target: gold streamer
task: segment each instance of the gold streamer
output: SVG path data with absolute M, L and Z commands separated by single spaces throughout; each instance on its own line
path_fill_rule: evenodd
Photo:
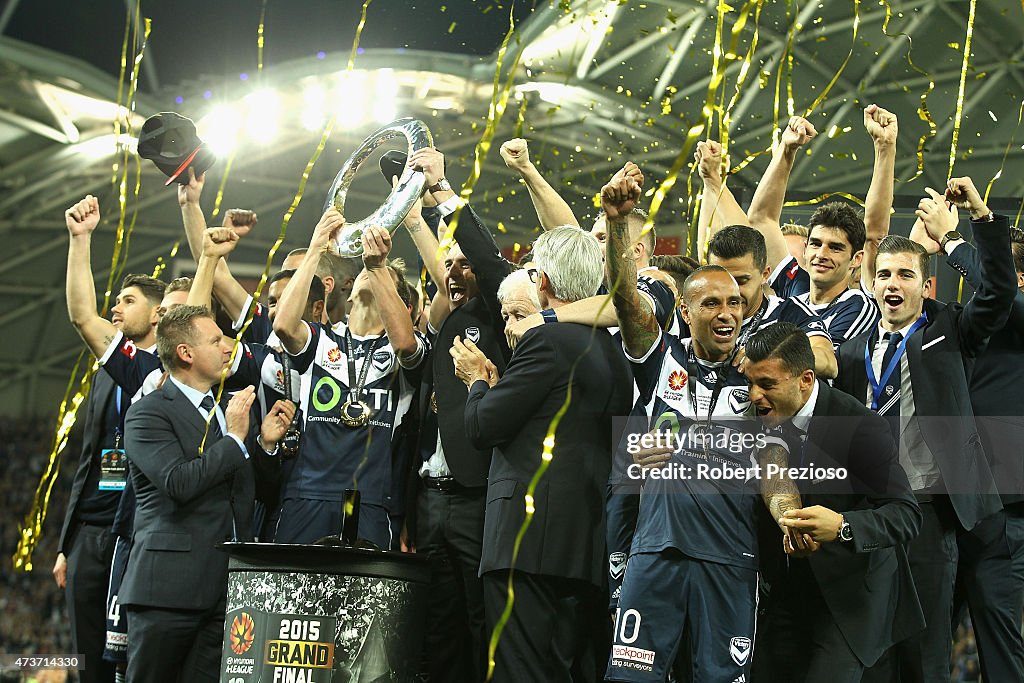
M 902 182 L 909 182 L 914 180 L 923 173 L 923 165 L 924 147 L 927 142 L 937 134 L 937 126 L 929 111 L 927 104 L 928 95 L 935 89 L 935 84 L 929 73 L 918 67 L 913 61 L 911 55 L 913 44 L 911 36 L 904 32 L 889 34 L 887 29 L 892 16 L 892 12 L 889 0 L 881 0 L 885 10 L 885 17 L 882 28 L 883 33 L 890 38 L 906 37 L 909 44 L 907 55 L 907 62 L 917 72 L 928 79 L 928 85 L 925 91 L 920 95 L 917 117 L 928 125 L 928 131 L 919 138 L 916 151 L 918 164 L 914 175 Z
M 211 217 L 216 217 L 219 213 L 223 198 L 227 180 L 236 155 L 236 150 L 233 149 L 226 162 L 217 191 Z
M 491 98 L 486 126 L 481 138 L 475 147 L 473 169 L 460 192 L 461 203 L 453 215 L 439 244 L 439 254 L 448 249 L 452 243 L 463 206 L 469 201 L 477 181 L 481 175 L 483 162 L 489 152 L 497 126 L 500 122 L 506 109 L 508 98 L 513 85 L 517 68 L 525 47 L 521 45 L 511 66 L 505 85 L 501 86 L 501 74 L 505 56 L 511 39 L 516 30 L 514 16 L 514 12 L 510 9 L 509 18 L 509 27 L 498 50 Z
M 807 118 L 824 100 L 828 94 L 841 77 L 851 58 L 855 50 L 860 21 L 860 0 L 854 0 L 854 15 L 852 29 L 851 47 L 845 59 L 836 73 L 825 88 L 812 103 L 804 113 L 802 117 Z
M 952 178 L 963 110 L 967 72 L 969 66 L 970 54 L 976 10 L 977 0 L 970 0 L 969 13 L 966 32 L 964 51 L 954 118 L 947 178 Z
M 120 64 L 115 106 L 115 117 L 113 122 L 115 147 L 114 156 L 114 162 L 112 166 L 111 187 L 112 191 L 117 185 L 117 175 L 119 168 L 117 159 L 121 128 L 120 116 L 122 100 L 122 95 L 124 91 L 124 81 L 127 65 L 128 44 L 132 26 L 132 11 L 126 12 L 126 17 Z M 138 12 L 138 1 L 136 7 L 136 15 Z
M 1004 169 L 1006 160 L 1010 150 L 1014 143 L 1015 136 L 1024 116 L 1024 98 L 1022 98 L 1017 124 L 1009 142 L 1007 145 L 998 170 L 988 183 L 984 194 L 983 201 L 987 203 L 992 188 L 996 180 L 1000 178 Z
M 83 350 L 76 361 L 58 411 L 57 427 L 48 457 L 47 465 L 37 487 L 32 506 L 19 529 L 19 544 L 12 559 L 15 571 L 32 571 L 32 555 L 42 533 L 42 526 L 47 516 L 51 492 L 60 470 L 59 456 L 66 447 L 69 433 L 76 421 L 79 408 L 89 393 L 92 377 L 98 366 L 95 361 L 81 378 L 77 392 L 69 399 L 81 362 L 87 353 Z M 110 297 L 113 283 L 124 266 L 124 261 L 119 262 L 124 243 L 124 258 L 127 259 L 127 243 L 124 229 L 128 168 L 128 146 L 124 144 L 123 174 L 118 184 L 120 205 L 120 214 L 109 275 L 100 314 L 105 316 Z M 138 72 L 151 28 L 150 19 L 146 18 L 143 42 L 135 59 L 127 99 L 129 114 L 126 124 L 126 134 L 131 135 L 131 115 L 134 111 L 134 99 L 137 86 Z M 119 82 L 117 109 L 115 113 L 115 140 L 119 140 L 120 130 L 120 102 L 124 72 L 127 62 L 127 47 L 132 19 L 129 11 L 123 48 L 121 76 Z M 137 0 L 135 11 L 135 35 L 137 36 L 140 7 Z M 117 164 L 115 163 L 114 178 L 113 182 L 117 182 Z M 136 198 L 139 185 L 137 181 Z
M 857 204 L 863 208 L 865 205 L 865 201 L 851 194 L 839 191 L 822 194 L 812 199 L 804 200 L 796 200 L 784 202 L 784 206 L 798 206 L 818 204 L 833 196 L 840 196 Z
M 66 446 L 69 434 L 76 421 L 79 407 L 89 393 L 91 378 L 98 366 L 95 361 L 82 377 L 77 391 L 69 401 L 77 372 L 87 352 L 83 349 L 78 356 L 59 407 L 56 422 L 57 426 L 49 453 L 46 467 L 35 492 L 32 508 L 25 517 L 19 529 L 19 542 L 12 559 L 14 571 L 30 572 L 33 568 L 32 555 L 42 533 L 42 526 L 46 517 L 53 486 L 59 473 L 60 464 L 58 457 Z
M 180 246 L 180 239 L 173 244 L 166 261 L 164 257 L 158 257 L 157 262 L 152 273 L 152 277 L 159 279 L 166 268 L 167 262 L 175 257 Z

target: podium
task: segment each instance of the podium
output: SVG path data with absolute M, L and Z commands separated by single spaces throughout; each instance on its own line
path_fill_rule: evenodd
M 220 683 L 376 683 L 413 681 L 421 650 L 430 569 L 428 559 L 412 554 L 345 547 L 256 543 L 225 543 L 220 547 L 230 555 L 224 638 L 220 674 Z

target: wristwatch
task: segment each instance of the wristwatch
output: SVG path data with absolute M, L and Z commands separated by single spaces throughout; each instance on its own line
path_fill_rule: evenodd
M 951 230 L 942 237 L 940 241 L 940 251 L 945 251 L 945 248 L 948 242 L 953 241 L 962 240 L 963 238 L 959 232 L 955 230 Z
M 838 534 L 838 540 L 841 542 L 849 542 L 853 540 L 853 535 L 851 525 L 843 518 Z
M 540 312 L 544 323 L 557 323 L 558 321 L 556 312 L 552 309 L 548 308 L 550 309 L 545 309 Z
M 431 192 L 446 191 L 451 191 L 452 189 L 451 185 L 446 179 L 442 177 L 432 186 L 428 188 Z

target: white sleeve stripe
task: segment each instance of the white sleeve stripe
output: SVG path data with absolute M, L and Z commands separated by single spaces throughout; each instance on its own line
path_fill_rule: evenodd
M 645 352 L 643 356 L 639 358 L 635 358 L 631 356 L 623 339 L 622 346 L 625 357 L 631 362 L 637 364 L 642 364 L 648 360 L 654 351 L 658 348 L 662 341 L 662 332 L 659 327 L 658 336 L 649 349 Z
M 238 319 L 232 322 L 233 331 L 238 332 L 242 327 L 248 314 L 253 302 L 253 298 L 250 294 L 243 305 Z
M 789 254 L 775 266 L 768 279 L 769 284 L 774 282 L 791 264 L 794 259 Z
M 99 365 L 102 366 L 108 362 L 114 351 L 121 347 L 125 338 L 122 332 L 118 331 L 114 338 L 103 354 L 98 360 Z

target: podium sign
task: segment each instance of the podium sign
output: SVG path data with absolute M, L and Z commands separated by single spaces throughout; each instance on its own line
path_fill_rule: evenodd
M 367 683 L 413 681 L 421 644 L 425 603 L 425 582 L 429 571 L 425 559 L 393 553 L 312 546 L 271 546 L 267 544 L 226 544 L 231 556 L 220 683 Z M 282 549 L 294 549 L 283 564 Z

